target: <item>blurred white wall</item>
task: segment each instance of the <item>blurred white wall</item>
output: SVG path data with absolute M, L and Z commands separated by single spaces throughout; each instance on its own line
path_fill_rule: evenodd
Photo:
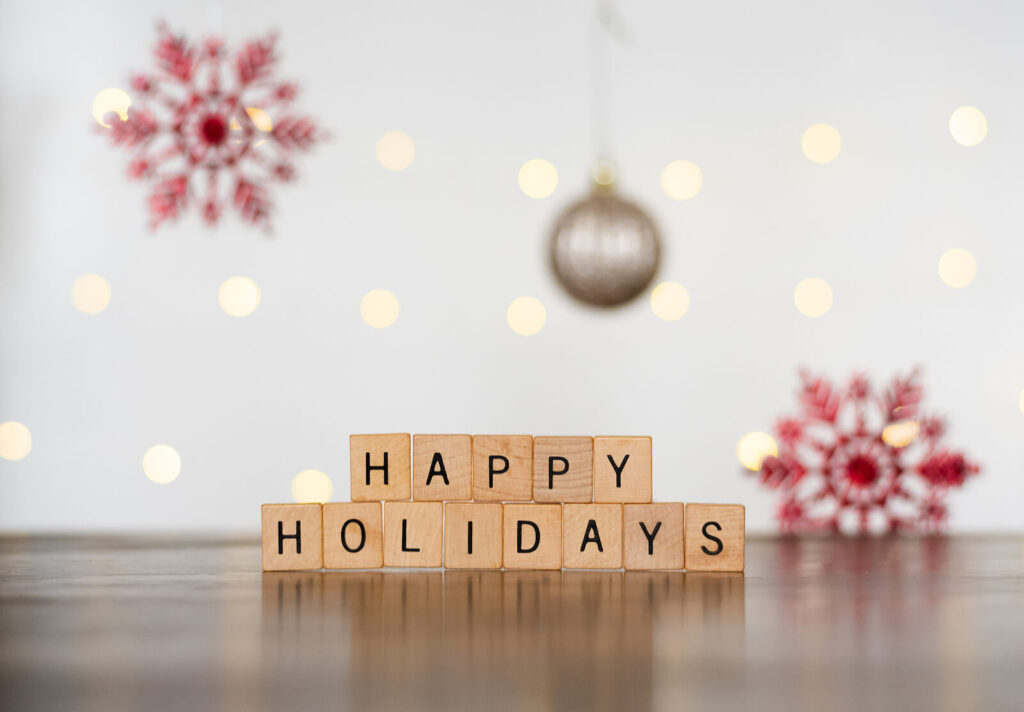
M 672 324 L 654 318 L 645 298 L 610 314 L 579 307 L 554 284 L 544 260 L 547 232 L 558 210 L 586 189 L 589 153 L 588 2 L 129 2 L 87 3 L 5 0 L 0 10 L 0 417 L 29 426 L 34 448 L 24 461 L 0 461 L 0 530 L 255 530 L 259 503 L 289 500 L 294 473 L 312 467 L 332 476 L 335 500 L 348 499 L 348 433 L 382 431 L 653 435 L 656 499 L 745 503 L 751 530 L 771 530 L 773 497 L 741 472 L 734 449 L 743 432 L 769 429 L 776 416 L 792 410 L 799 365 L 842 378 L 858 367 L 881 379 L 919 363 L 925 367 L 927 408 L 950 416 L 949 442 L 984 463 L 984 473 L 950 500 L 957 531 L 1024 528 L 1024 419 L 1017 401 L 1024 384 L 1024 92 L 1024 6 L 1010 2 L 622 2 L 628 41 L 615 53 L 613 135 L 623 191 L 647 206 L 663 230 L 667 252 L 660 277 L 684 283 L 693 298 L 688 315 Z M 269 238 L 229 217 L 218 231 L 206 230 L 195 214 L 152 235 L 146 228 L 145 187 L 125 181 L 126 158 L 97 133 L 89 111 L 95 93 L 151 66 L 150 53 L 158 18 L 191 35 L 221 30 L 232 43 L 272 28 L 281 30 L 282 75 L 302 81 L 301 109 L 322 119 L 333 140 L 299 161 L 300 182 L 275 189 L 275 233 Z M 658 186 L 662 166 L 679 158 L 695 161 L 704 172 L 704 188 L 693 201 L 671 201 Z M 263 304 L 247 318 L 229 318 L 216 303 L 220 282 L 237 273 L 257 281 Z M 88 317 L 72 308 L 69 292 L 76 277 L 93 271 L 108 279 L 114 295 L 107 311 Z M 833 309 L 819 320 L 804 317 L 793 308 L 793 287 L 807 275 L 827 278 L 836 293 Z M 505 307 L 519 295 L 536 295 L 548 307 L 547 325 L 536 337 L 519 337 L 506 326 Z M 817 121 L 834 125 L 844 138 L 839 159 L 822 167 L 801 155 L 800 134 Z M 409 170 L 391 174 L 374 160 L 375 140 L 392 128 L 412 135 L 418 152 Z M 515 183 L 519 165 L 537 156 L 556 164 L 561 181 L 550 199 L 528 199 Z M 950 247 L 968 248 L 978 259 L 978 278 L 968 289 L 952 290 L 937 278 L 938 257 Z M 951 140 L 947 118 L 959 105 L 978 105 L 990 120 L 987 140 L 969 149 Z M 360 297 L 377 286 L 396 293 L 402 314 L 389 330 L 372 330 L 359 318 Z M 142 475 L 141 455 L 155 443 L 171 443 L 183 457 L 181 476 L 159 486 Z

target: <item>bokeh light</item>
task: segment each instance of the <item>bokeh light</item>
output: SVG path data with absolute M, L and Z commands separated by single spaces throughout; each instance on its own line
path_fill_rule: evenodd
M 376 146 L 376 153 L 377 159 L 381 166 L 390 171 L 402 171 L 411 165 L 415 157 L 415 144 L 411 137 L 400 131 L 392 131 L 384 134 L 378 139 Z
M 12 421 L 0 423 L 0 458 L 13 461 L 21 460 L 29 454 L 32 446 L 31 434 L 28 428 L 20 422 Z
M 231 316 L 242 317 L 251 314 L 259 305 L 261 298 L 261 293 L 257 284 L 249 278 L 240 276 L 235 276 L 225 280 L 220 287 L 218 295 L 219 303 L 224 312 Z
M 804 315 L 812 318 L 821 316 L 828 312 L 833 302 L 833 291 L 829 284 L 823 279 L 812 277 L 803 280 L 797 285 L 794 291 L 794 302 L 797 309 Z
M 367 293 L 361 301 L 360 312 L 363 319 L 369 326 L 380 329 L 387 328 L 395 322 L 399 314 L 399 302 L 396 296 L 388 290 L 382 289 L 374 289 Z
M 176 479 L 180 473 L 181 467 L 181 458 L 175 449 L 165 444 L 157 444 L 147 450 L 143 458 L 143 471 L 148 478 L 157 484 L 167 484 Z
M 111 297 L 111 289 L 108 282 L 103 277 L 93 274 L 87 274 L 78 278 L 73 285 L 72 296 L 73 305 L 81 312 L 92 315 L 100 313 L 108 307 Z
M 920 423 L 912 420 L 893 423 L 884 427 L 882 433 L 882 438 L 885 443 L 896 448 L 901 448 L 909 446 L 917 437 L 920 431 Z
M 763 459 L 769 455 L 778 456 L 778 447 L 774 438 L 767 433 L 755 431 L 746 434 L 738 441 L 736 452 L 738 460 L 744 467 L 755 471 L 760 469 Z
M 802 150 L 806 157 L 812 161 L 821 164 L 831 163 L 839 154 L 841 149 L 841 138 L 839 132 L 829 124 L 814 124 L 804 131 L 801 143 Z
M 941 256 L 938 265 L 938 270 L 941 280 L 950 287 L 959 289 L 968 286 L 974 281 L 977 271 L 976 261 L 972 253 L 964 249 L 955 248 L 947 251 Z
M 554 165 L 543 159 L 532 159 L 525 162 L 521 167 L 518 174 L 518 182 L 521 189 L 527 196 L 538 199 L 546 198 L 554 192 L 558 183 L 558 173 Z
M 256 107 L 246 107 L 246 112 L 249 117 L 258 130 L 265 132 L 269 132 L 273 130 L 273 123 L 269 114 L 263 109 Z
M 329 501 L 332 493 L 332 483 L 329 477 L 324 472 L 313 469 L 306 469 L 296 474 L 292 481 L 291 490 L 294 501 L 301 503 L 325 503 Z
M 533 297 L 525 296 L 517 298 L 511 302 L 507 310 L 507 321 L 509 326 L 515 333 L 525 336 L 534 335 L 542 329 L 546 320 L 546 310 L 541 301 Z
M 675 200 L 687 200 L 696 196 L 702 187 L 703 178 L 700 168 L 693 162 L 686 160 L 675 160 L 666 165 L 661 174 L 661 186 L 666 195 Z
M 651 309 L 658 318 L 667 321 L 674 321 L 683 317 L 687 312 L 690 301 L 690 297 L 686 289 L 678 283 L 666 281 L 657 285 L 652 292 L 650 298 Z
M 955 110 L 949 118 L 949 129 L 952 136 L 959 144 L 966 146 L 973 146 L 979 144 L 987 135 L 988 126 L 986 117 L 978 108 L 971 106 L 964 106 Z
M 97 93 L 92 104 L 92 113 L 95 120 L 104 127 L 109 128 L 109 124 L 104 121 L 105 117 L 112 113 L 117 114 L 122 122 L 128 119 L 128 109 L 131 105 L 131 100 L 128 94 L 119 88 L 106 88 Z

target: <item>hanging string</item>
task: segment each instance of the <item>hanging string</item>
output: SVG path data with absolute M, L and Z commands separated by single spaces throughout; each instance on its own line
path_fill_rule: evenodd
M 591 140 L 595 163 L 595 167 L 603 164 L 611 171 L 611 141 L 612 125 L 611 74 L 612 54 L 615 43 L 622 43 L 625 38 L 625 31 L 619 15 L 612 0 L 594 0 L 594 15 L 591 23 L 590 44 L 591 98 Z M 595 174 L 595 180 L 601 182 Z

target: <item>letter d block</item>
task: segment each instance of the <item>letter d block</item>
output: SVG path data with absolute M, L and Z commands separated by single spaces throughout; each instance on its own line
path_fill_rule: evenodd
M 623 504 L 564 504 L 563 509 L 563 564 L 565 568 L 582 569 L 618 569 L 622 567 L 622 536 Z
M 503 564 L 506 569 L 561 569 L 561 563 L 562 545 L 561 506 L 556 504 L 505 504 L 504 509 L 503 520 Z
M 361 503 L 328 503 L 323 505 L 323 537 L 324 569 L 365 569 L 380 568 L 383 564 L 382 511 L 380 502 L 363 502 Z
M 384 565 L 396 567 L 440 567 L 442 563 L 443 516 L 443 502 L 385 502 L 383 506 L 384 524 Z
M 741 505 L 686 504 L 685 563 L 688 571 L 743 572 L 745 563 L 745 508 Z
M 409 500 L 411 496 L 410 434 L 367 434 L 350 436 L 350 492 L 352 501 Z
M 679 570 L 684 569 L 684 554 L 683 503 L 656 503 L 652 504 L 624 504 L 624 568 L 636 570 L 651 570 L 656 569 Z
M 322 528 L 322 504 L 264 504 L 261 508 L 262 542 L 262 567 L 264 571 L 307 570 L 319 570 L 323 567 Z
M 593 502 L 593 437 L 534 437 L 534 472 L 533 499 L 538 502 Z

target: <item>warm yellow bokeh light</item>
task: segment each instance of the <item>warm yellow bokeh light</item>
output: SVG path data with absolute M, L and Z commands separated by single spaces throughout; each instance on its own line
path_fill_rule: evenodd
M 28 428 L 20 422 L 9 421 L 0 423 L 0 458 L 14 461 L 23 459 L 29 454 L 32 445 L 31 434 Z
M 884 426 L 882 434 L 882 438 L 885 443 L 896 448 L 908 447 L 917 437 L 920 431 L 920 424 L 916 421 L 903 421 Z
M 518 174 L 518 182 L 521 189 L 527 196 L 538 199 L 546 198 L 554 192 L 558 183 L 558 172 L 554 165 L 543 159 L 532 159 L 525 162 L 521 167 Z
M 294 501 L 301 503 L 325 503 L 329 501 L 332 493 L 332 483 L 329 477 L 324 472 L 313 469 L 307 469 L 296 474 L 292 481 L 291 490 Z
M 401 171 L 407 168 L 413 161 L 415 157 L 415 145 L 411 137 L 401 131 L 392 131 L 382 135 L 376 143 L 376 153 L 377 159 L 381 166 L 392 171 Z
M 224 312 L 231 316 L 240 317 L 250 315 L 258 306 L 261 299 L 261 293 L 257 284 L 249 278 L 240 276 L 235 276 L 225 280 L 220 287 L 218 295 L 219 303 Z
M 650 303 L 653 313 L 660 319 L 667 321 L 674 321 L 683 317 L 688 310 L 690 299 L 688 292 L 682 285 L 674 282 L 662 282 L 655 287 L 650 296 Z
M 774 438 L 767 433 L 754 431 L 746 434 L 738 441 L 736 452 L 739 462 L 745 467 L 754 471 L 759 470 L 765 457 L 778 455 L 778 447 Z
M 72 300 L 75 308 L 82 312 L 90 315 L 99 313 L 106 309 L 111 299 L 111 289 L 108 282 L 102 277 L 94 274 L 89 274 L 79 277 L 74 283 L 72 293 Z
M 388 290 L 382 289 L 374 289 L 367 293 L 361 301 L 360 312 L 363 319 L 369 326 L 380 329 L 387 328 L 395 322 L 399 314 L 399 302 L 396 296 Z
M 273 123 L 268 113 L 263 109 L 256 107 L 246 107 L 246 112 L 249 117 L 258 130 L 265 132 L 269 132 L 273 130 Z
M 968 250 L 956 248 L 947 251 L 941 256 L 938 266 L 938 270 L 941 280 L 948 286 L 959 289 L 969 285 L 974 281 L 977 271 L 977 265 L 974 256 Z
M 801 145 L 803 152 L 807 158 L 814 162 L 822 164 L 830 163 L 839 155 L 841 148 L 841 138 L 839 132 L 829 124 L 814 124 L 805 131 L 802 138 Z
M 181 467 L 181 458 L 174 448 L 165 444 L 158 444 L 148 449 L 143 458 L 143 471 L 150 480 L 159 484 L 167 484 L 176 479 L 180 473 Z
M 101 91 L 95 96 L 92 107 L 92 112 L 95 120 L 102 126 L 109 128 L 111 126 L 103 120 L 109 113 L 116 113 L 123 122 L 128 119 L 128 109 L 131 105 L 130 95 L 118 88 L 108 88 Z
M 528 336 L 538 333 L 544 326 L 546 319 L 546 310 L 541 301 L 533 297 L 524 296 L 517 298 L 511 302 L 507 310 L 507 321 L 510 328 L 519 335 Z
M 700 168 L 693 162 L 686 160 L 676 160 L 666 165 L 661 174 L 661 186 L 666 195 L 675 200 L 687 200 L 695 197 L 702 187 L 703 178 Z
M 833 290 L 825 280 L 813 277 L 802 280 L 796 287 L 794 291 L 794 302 L 798 310 L 807 317 L 819 317 L 825 314 L 830 308 L 833 302 Z
M 949 122 L 950 133 L 957 142 L 965 146 L 973 146 L 979 144 L 987 135 L 988 126 L 986 117 L 980 110 L 972 106 L 964 106 L 955 110 L 950 117 Z

